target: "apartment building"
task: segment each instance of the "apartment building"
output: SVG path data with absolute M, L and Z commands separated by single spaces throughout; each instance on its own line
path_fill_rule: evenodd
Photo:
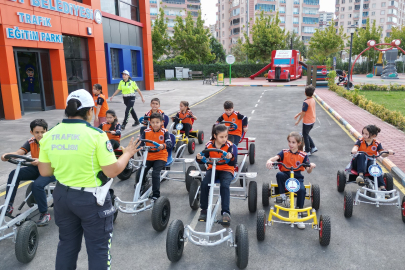
M 251 38 L 250 33 L 255 20 L 259 17 L 260 12 L 263 10 L 266 16 L 275 16 L 278 10 L 281 22 L 279 26 L 287 31 L 294 32 L 300 35 L 306 44 L 319 26 L 319 0 L 218 0 L 217 4 L 216 37 L 223 45 L 227 53 L 231 52 L 231 47 L 235 44 L 240 37 L 244 42 L 244 32 Z M 247 22 L 250 22 L 248 29 Z
M 186 17 L 189 11 L 195 20 L 198 16 L 198 12 L 201 8 L 201 0 L 149 0 L 150 6 L 150 14 L 152 25 L 156 19 L 159 12 L 159 8 L 163 8 L 165 16 L 168 20 L 168 32 L 169 36 L 173 36 L 174 30 L 173 28 L 175 24 L 175 20 L 176 16 L 180 16 L 184 18 Z
M 335 24 L 336 28 L 343 26 L 346 33 L 350 32 L 348 28 L 351 25 L 355 25 L 358 27 L 364 27 L 368 18 L 371 24 L 375 20 L 377 25 L 383 28 L 382 38 L 389 37 L 391 32 L 391 28 L 405 24 L 405 0 L 388 1 L 384 0 L 336 0 L 335 7 L 335 13 L 336 17 Z
M 208 26 L 211 35 L 213 36 L 211 37 L 216 37 L 216 25 L 214 24 L 210 25 L 209 24 L 209 28 Z
M 320 11 L 319 14 L 319 29 L 323 30 L 332 24 L 332 23 L 334 16 L 333 12 Z

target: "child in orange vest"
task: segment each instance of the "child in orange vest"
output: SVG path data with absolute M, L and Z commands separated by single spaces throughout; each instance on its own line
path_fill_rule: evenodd
M 107 133 L 107 135 L 110 140 L 112 146 L 114 150 L 119 148 L 120 144 L 121 132 L 121 126 L 118 122 L 118 120 L 116 114 L 114 110 L 108 110 L 106 113 L 106 122 L 101 123 L 99 127 L 97 127 Z
M 151 101 L 150 105 L 152 109 L 145 113 L 144 118 L 145 119 L 149 121 L 149 116 L 150 118 L 151 114 L 156 112 L 161 114 L 164 118 L 164 112 L 158 108 L 160 108 L 160 102 L 159 98 L 153 98 Z M 140 135 L 142 135 L 143 134 L 145 129 L 147 129 L 147 125 L 145 125 L 140 128 Z M 164 123 L 162 126 L 164 127 Z
M 224 108 L 225 112 L 217 119 L 217 124 L 223 121 L 227 121 L 235 123 L 237 125 L 237 129 L 229 132 L 228 138 L 231 142 L 237 146 L 238 146 L 240 140 L 243 132 L 247 133 L 248 127 L 248 118 L 237 111 L 234 111 L 234 105 L 232 101 L 225 101 L 224 106 Z M 224 124 L 229 127 L 231 125 L 228 123 Z
M 95 117 L 94 122 L 94 127 L 98 127 L 101 123 L 106 122 L 106 113 L 109 109 L 106 98 L 105 97 L 102 92 L 102 86 L 99 84 L 94 84 L 93 89 L 93 98 L 95 103 L 94 114 Z

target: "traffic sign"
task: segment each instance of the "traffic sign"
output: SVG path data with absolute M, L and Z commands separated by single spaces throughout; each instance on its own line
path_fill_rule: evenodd
M 226 60 L 227 63 L 231 65 L 232 64 L 235 62 L 235 57 L 232 55 L 227 55 Z
M 321 71 L 322 75 L 326 75 L 327 73 L 327 69 L 325 68 L 324 67 Z

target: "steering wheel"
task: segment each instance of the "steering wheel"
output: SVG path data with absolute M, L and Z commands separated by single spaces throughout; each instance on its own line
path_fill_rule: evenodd
M 290 166 L 292 167 L 287 167 L 284 163 L 278 162 L 273 162 L 273 166 L 275 167 L 278 166 L 282 166 L 286 169 L 292 171 L 292 170 L 296 170 L 302 167 L 306 168 L 312 166 L 308 163 L 302 163 L 300 164 L 296 167 Z
M 20 164 L 24 166 L 35 166 L 30 163 L 35 161 L 35 160 L 26 156 L 10 154 L 9 154 L 4 157 L 4 158 L 8 159 L 8 162 L 15 164 Z M 26 161 L 19 161 L 16 159 L 22 159 Z
M 152 148 L 156 148 L 156 149 L 157 150 L 147 150 L 150 152 L 159 152 L 160 150 L 161 149 L 157 149 L 157 148 L 161 145 L 156 142 L 151 140 L 146 139 L 142 139 L 139 141 L 146 143 L 150 143 L 154 145 L 155 146 L 147 146 L 145 145 L 144 147 Z
M 205 153 L 216 152 L 222 154 L 222 156 L 218 162 L 216 163 L 219 165 L 221 165 L 229 163 L 230 159 L 226 159 L 227 152 L 220 149 L 212 148 L 208 149 L 204 149 L 200 154 L 202 157 L 201 161 L 204 163 L 212 165 L 213 163 L 212 158 L 208 158 L 204 156 Z
M 145 117 L 140 117 L 139 120 L 139 122 L 143 124 L 144 125 L 148 125 L 148 124 L 150 117 L 148 116 L 143 116 Z
M 229 131 L 234 131 L 238 128 L 237 124 L 234 123 L 229 121 L 223 121 L 219 123 L 222 124 L 230 124 L 229 129 Z

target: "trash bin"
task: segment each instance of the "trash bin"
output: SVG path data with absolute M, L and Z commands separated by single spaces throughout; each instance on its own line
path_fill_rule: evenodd
M 176 77 L 178 80 L 183 79 L 183 67 L 175 67 L 176 75 Z
M 174 77 L 174 70 L 168 69 L 166 69 L 165 72 L 165 76 L 166 80 L 173 79 Z

